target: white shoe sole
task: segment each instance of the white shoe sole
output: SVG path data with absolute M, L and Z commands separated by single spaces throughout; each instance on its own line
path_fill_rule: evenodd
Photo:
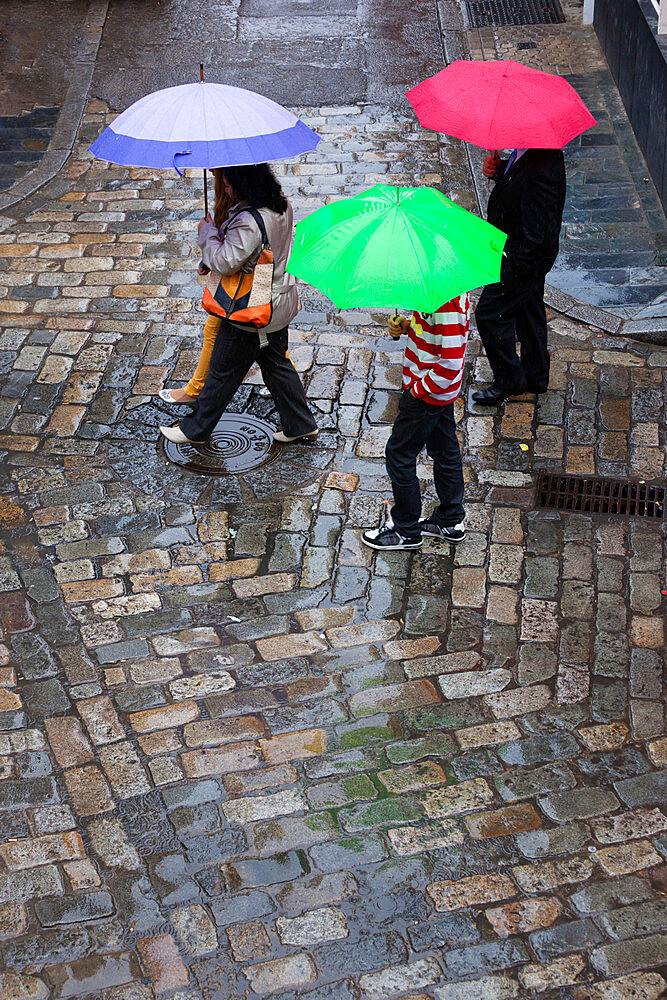
M 205 443 L 193 441 L 185 436 L 183 432 L 177 427 L 172 427 L 160 426 L 160 432 L 169 441 L 176 444 L 190 444 L 195 445 Z
M 366 546 L 378 551 L 412 551 L 420 549 L 423 543 L 421 540 L 419 542 L 408 544 L 399 544 L 393 545 L 379 544 L 373 541 L 366 539 L 362 534 L 362 541 Z
M 459 537 L 453 538 L 435 531 L 429 531 L 428 528 L 422 528 L 422 535 L 429 537 L 440 539 L 440 540 L 449 542 L 451 544 L 457 544 L 464 540 L 465 536 L 465 532 Z
M 172 390 L 161 389 L 158 394 L 160 399 L 173 405 L 183 405 L 194 406 L 196 399 L 188 400 L 177 400 L 173 399 L 171 394 Z
M 301 440 L 314 440 L 318 437 L 319 429 L 305 434 L 292 437 L 289 437 L 278 431 L 273 434 L 273 438 L 274 442 L 284 444 L 292 443 Z

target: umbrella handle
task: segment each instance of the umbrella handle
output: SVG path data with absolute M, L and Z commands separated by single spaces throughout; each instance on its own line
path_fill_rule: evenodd
M 495 149 L 491 151 L 491 155 L 495 158 L 498 157 L 498 151 L 499 150 Z M 491 187 L 491 178 L 487 178 L 487 189 L 490 193 Z
M 207 171 L 204 167 L 204 213 L 205 217 L 208 217 L 208 204 L 207 181 Z M 203 63 L 200 63 L 200 82 L 204 83 L 204 68 Z

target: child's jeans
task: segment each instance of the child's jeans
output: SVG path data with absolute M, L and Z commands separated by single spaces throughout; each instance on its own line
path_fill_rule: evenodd
M 391 514 L 394 525 L 405 537 L 419 537 L 418 523 L 422 505 L 420 488 L 416 473 L 417 457 L 425 445 L 433 461 L 434 467 L 434 484 L 440 503 L 433 515 L 434 520 L 442 527 L 452 527 L 464 520 L 463 496 L 464 488 L 461 454 L 456 434 L 453 404 L 439 406 L 414 397 L 409 390 L 404 390 L 401 396 L 398 415 L 386 447 L 386 468 L 391 480 L 395 502 Z

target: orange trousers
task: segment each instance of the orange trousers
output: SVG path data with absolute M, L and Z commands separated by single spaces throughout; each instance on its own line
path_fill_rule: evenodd
M 195 372 L 183 390 L 192 397 L 197 397 L 203 388 L 209 370 L 212 351 L 221 322 L 219 317 L 209 315 L 203 328 L 203 345 Z

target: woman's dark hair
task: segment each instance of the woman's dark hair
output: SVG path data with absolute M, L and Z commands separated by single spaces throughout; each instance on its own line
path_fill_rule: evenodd
M 288 203 L 277 180 L 274 175 L 270 166 L 266 163 L 237 166 L 229 166 L 222 169 L 223 174 L 233 189 L 238 201 L 246 201 L 252 208 L 267 208 L 279 214 L 284 214 L 288 207 Z

